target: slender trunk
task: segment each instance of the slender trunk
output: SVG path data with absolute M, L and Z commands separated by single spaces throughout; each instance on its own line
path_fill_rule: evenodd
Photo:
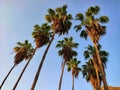
M 74 90 L 74 73 L 72 76 L 72 90 Z
M 61 90 L 62 80 L 64 71 L 65 63 L 65 61 L 62 66 L 62 69 L 60 77 L 59 85 L 58 90 Z
M 31 90 L 34 90 L 35 87 L 38 79 L 39 77 L 40 72 L 44 62 L 45 58 L 50 46 L 52 43 L 54 39 L 55 34 L 53 34 L 53 35 L 50 42 L 49 43 L 45 51 L 41 61 L 39 65 L 38 69 L 33 82 L 31 88 Z
M 104 86 L 104 90 L 109 90 L 108 87 L 106 77 L 103 67 L 101 59 L 99 53 L 97 45 L 97 43 L 94 43 L 94 48 L 95 46 L 96 53 L 98 60 L 99 66 L 100 64 L 100 69 L 102 74 L 102 78 Z
M 92 60 L 95 70 L 97 78 L 97 90 L 101 90 L 100 80 L 98 70 L 97 66 L 93 58 Z
M 37 49 L 37 47 L 36 47 L 33 53 L 33 54 L 28 61 L 24 67 L 18 79 L 13 88 L 13 90 L 15 90 L 23 74 L 31 60 L 35 53 Z
M 1 90 L 2 87 L 6 80 L 10 74 L 12 70 L 13 70 L 16 65 L 15 63 L 9 71 L 7 75 L 4 79 L 1 85 L 0 86 L 0 90 Z

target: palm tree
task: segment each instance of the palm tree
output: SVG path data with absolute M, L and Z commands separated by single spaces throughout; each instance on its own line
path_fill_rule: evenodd
M 88 48 L 87 46 L 85 52 L 84 50 L 84 55 L 85 59 L 91 60 L 95 69 L 95 71 L 97 79 L 97 83 L 98 85 L 97 86 L 98 90 L 100 89 L 101 90 L 100 87 L 101 89 L 101 83 L 99 79 L 100 79 L 99 76 L 100 71 L 101 72 L 99 68 L 100 67 L 98 63 L 97 56 L 95 50 L 95 48 L 93 46 L 89 45 L 88 44 Z M 99 55 L 100 53 L 100 59 L 101 57 L 103 67 L 106 67 L 107 58 L 108 56 L 108 52 L 101 50 L 101 45 L 98 45 Z
M 77 14 L 76 16 L 76 20 L 80 20 L 81 22 L 80 24 L 75 26 L 76 30 L 77 31 L 81 29 L 83 26 L 83 29 L 86 29 L 84 30 L 82 30 L 80 36 L 85 38 L 86 39 L 87 39 L 87 35 L 89 36 L 94 45 L 96 52 L 98 62 L 100 66 L 100 71 L 101 69 L 102 76 L 104 87 L 105 90 L 108 90 L 108 87 L 106 78 L 102 64 L 99 53 L 97 45 L 98 45 L 100 37 L 103 35 L 105 35 L 106 31 L 106 26 L 104 26 L 100 23 L 107 23 L 109 20 L 110 19 L 106 16 L 102 16 L 99 18 L 98 18 L 95 16 L 99 13 L 100 9 L 98 6 L 94 6 L 96 7 L 92 7 L 88 8 L 87 13 L 86 11 L 85 15 L 81 13 Z
M 82 68 L 83 78 L 85 77 L 87 81 L 87 82 L 91 82 L 92 86 L 93 86 L 94 90 L 99 90 L 97 89 L 98 85 L 97 87 L 98 84 L 95 70 L 94 66 L 91 60 L 90 59 L 87 63 L 86 61 L 86 64 L 81 66 L 84 68 Z M 100 75 L 99 78 L 101 77 Z
M 65 64 L 73 58 L 73 56 L 76 56 L 77 54 L 77 52 L 73 50 L 73 48 L 77 48 L 78 44 L 79 43 L 75 43 L 74 44 L 73 39 L 72 37 L 68 38 L 64 38 L 64 40 L 60 41 L 58 41 L 58 45 L 57 43 L 56 48 L 61 48 L 58 52 L 59 56 L 62 56 L 63 58 L 63 59 L 62 63 L 63 61 L 62 65 L 62 69 L 60 77 L 59 85 L 58 90 L 62 90 L 61 89 L 62 80 L 64 71 Z
M 34 50 L 31 44 L 27 42 L 29 41 L 27 40 L 26 39 L 24 43 L 20 42 L 17 43 L 17 47 L 16 45 L 13 49 L 16 54 L 14 58 L 14 64 L 10 70 L 7 75 L 4 79 L 1 85 L 0 84 L 0 89 L 1 89 L 4 83 L 10 74 L 11 72 L 14 68 L 16 66 L 21 63 L 25 58 L 25 60 L 29 60 L 29 59 L 33 53 L 34 51 Z
M 81 61 L 79 61 L 75 58 L 71 59 L 67 64 L 68 68 L 68 71 L 71 71 L 72 69 L 72 90 L 74 90 L 74 78 L 78 78 L 79 73 L 81 70 L 80 66 L 79 68 L 78 66 L 80 62 Z
M 56 8 L 55 10 L 51 9 L 48 9 L 48 15 L 45 16 L 45 18 L 47 21 L 47 22 L 51 23 L 51 29 L 53 30 L 53 34 L 51 40 L 50 40 L 48 45 L 43 55 L 42 59 L 40 63 L 36 74 L 32 85 L 31 90 L 34 90 L 36 84 L 39 77 L 40 72 L 44 62 L 45 58 L 50 46 L 52 43 L 54 39 L 55 34 L 57 34 L 61 35 L 66 33 L 66 35 L 71 27 L 71 23 L 72 24 L 70 20 L 72 19 L 72 18 L 71 14 L 67 14 L 66 8 L 67 10 L 67 5 L 64 5 L 64 6 Z
M 27 67 L 34 55 L 37 49 L 40 48 L 45 45 L 48 44 L 50 36 L 51 36 L 50 27 L 47 23 L 42 24 L 41 26 L 39 25 L 35 25 L 34 27 L 34 31 L 32 33 L 33 38 L 35 39 L 36 47 L 34 50 L 33 55 L 31 56 L 26 64 L 23 69 L 18 79 L 13 88 L 13 90 L 15 90 L 23 74 Z

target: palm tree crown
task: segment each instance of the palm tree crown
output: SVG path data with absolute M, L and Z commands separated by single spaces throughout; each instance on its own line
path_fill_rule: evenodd
M 52 33 L 50 31 L 50 26 L 46 23 L 42 24 L 41 26 L 37 24 L 34 26 L 34 31 L 32 33 L 33 38 L 35 38 L 36 46 L 37 48 L 42 47 L 42 46 L 47 44 L 49 41 L 49 39 Z
M 91 60 L 92 58 L 98 66 L 99 68 L 99 66 L 96 53 L 95 50 L 95 48 L 93 46 L 89 45 L 88 44 L 88 48 L 87 46 L 85 52 L 84 50 L 84 55 L 85 59 Z M 106 67 L 106 61 L 107 63 L 109 53 L 107 51 L 103 50 L 101 50 L 102 47 L 99 43 L 98 48 L 100 56 L 102 62 L 104 67 Z
M 81 72 L 81 68 L 77 66 L 80 64 L 80 61 L 77 60 L 77 58 L 74 58 L 70 60 L 67 64 L 68 68 L 67 67 L 68 71 L 71 71 L 72 69 L 72 74 L 76 79 L 78 77 L 79 73 L 80 70 Z
M 13 48 L 13 49 L 16 54 L 14 58 L 15 60 L 14 59 L 14 64 L 16 64 L 16 65 L 20 63 L 22 60 L 26 59 L 27 60 L 33 55 L 34 49 L 30 43 L 28 43 L 28 39 L 27 41 L 26 39 L 24 43 L 20 42 L 16 43 L 19 44 Z
M 75 26 L 76 30 L 77 31 L 81 29 L 82 29 L 83 25 L 84 26 L 83 30 L 81 32 L 80 36 L 85 38 L 86 39 L 87 39 L 87 35 L 89 35 L 92 41 L 98 43 L 99 40 L 101 35 L 104 35 L 106 32 L 106 26 L 104 26 L 101 24 L 99 23 L 107 23 L 109 20 L 110 19 L 106 16 L 102 16 L 98 18 L 95 16 L 99 13 L 100 9 L 98 6 L 94 6 L 96 7 L 92 7 L 88 8 L 87 13 L 86 11 L 85 15 L 81 13 L 77 14 L 76 16 L 76 20 L 78 20 L 82 22 L 80 24 Z
M 94 89 L 98 90 L 102 90 L 100 89 L 101 85 L 102 78 L 101 74 L 101 71 L 99 67 L 101 66 L 99 65 L 97 57 L 96 52 L 94 47 L 90 45 L 89 44 L 87 48 L 86 46 L 86 50 L 84 51 L 84 55 L 85 59 L 86 59 L 90 60 L 85 64 L 87 65 L 83 65 L 83 76 L 87 76 L 85 77 L 89 79 L 86 81 L 90 81 L 92 84 L 94 88 Z M 107 58 L 108 56 L 108 52 L 101 50 L 101 45 L 98 45 L 98 48 L 100 56 L 102 63 L 103 68 L 106 67 Z
M 67 14 L 66 8 L 67 10 L 67 5 L 63 5 L 62 7 L 59 7 L 54 10 L 52 9 L 48 9 L 48 15 L 45 16 L 45 19 L 50 23 L 52 23 L 51 28 L 52 29 L 54 33 L 58 33 L 59 35 L 63 34 L 68 33 L 68 31 L 70 28 L 72 24 L 70 20 L 72 19 L 72 15 L 71 14 Z
M 95 69 L 91 60 L 87 61 L 89 62 L 85 62 L 87 63 L 81 66 L 83 67 L 82 70 L 83 77 L 85 77 L 88 82 L 90 81 L 94 89 L 95 90 L 97 90 L 97 86 L 98 84 L 96 74 Z M 100 78 L 100 77 L 99 76 L 99 78 Z
M 61 55 L 65 61 L 66 62 L 70 60 L 71 58 L 72 60 L 72 57 L 77 55 L 77 52 L 72 49 L 73 48 L 78 48 L 76 47 L 80 44 L 76 43 L 75 42 L 74 44 L 73 39 L 72 37 L 68 38 L 63 38 L 65 39 L 57 42 L 59 43 L 55 46 L 58 48 L 62 48 L 61 51 L 60 49 L 58 53 L 60 57 Z

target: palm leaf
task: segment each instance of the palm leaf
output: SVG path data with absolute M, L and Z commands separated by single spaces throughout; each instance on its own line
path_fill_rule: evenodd
M 86 31 L 84 30 L 82 30 L 80 34 L 80 37 L 86 38 L 84 39 L 87 40 L 87 36 L 88 36 Z
M 76 51 L 72 51 L 73 56 L 77 56 L 77 52 Z
M 49 15 L 54 16 L 55 15 L 55 11 L 52 9 L 48 9 L 48 11 Z
M 99 19 L 99 20 L 101 23 L 105 23 L 109 22 L 109 18 L 106 16 L 101 16 Z
M 58 44 L 57 43 L 56 48 L 58 48 L 62 47 L 62 44 Z
M 81 20 L 81 22 L 84 18 L 84 15 L 81 13 L 80 13 L 75 16 L 75 20 Z
M 89 51 L 85 50 L 84 52 L 84 56 L 86 60 L 87 59 L 90 58 Z
M 80 26 L 82 25 L 77 25 L 73 28 L 76 29 L 76 32 L 80 31 L 82 27 Z

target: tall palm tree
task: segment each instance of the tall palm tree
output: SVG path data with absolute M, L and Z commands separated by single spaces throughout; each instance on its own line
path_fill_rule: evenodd
M 98 63 L 97 56 L 95 50 L 95 48 L 93 46 L 89 45 L 88 44 L 88 48 L 87 46 L 85 52 L 84 50 L 84 55 L 85 59 L 91 60 L 93 64 L 95 70 L 97 81 L 97 90 L 102 90 L 100 89 L 101 87 L 101 82 L 99 76 L 100 71 L 101 72 L 99 68 L 100 67 Z M 107 58 L 108 56 L 108 52 L 101 50 L 101 45 L 98 45 L 99 55 L 100 53 L 100 59 L 101 57 L 103 67 L 106 67 Z
M 81 22 L 80 24 L 75 26 L 75 27 L 77 31 L 81 29 L 83 26 L 83 29 L 86 29 L 84 30 L 82 30 L 80 36 L 85 38 L 86 39 L 87 39 L 87 35 L 89 36 L 94 45 L 96 52 L 97 58 L 99 59 L 97 59 L 100 66 L 100 71 L 101 69 L 102 76 L 104 87 L 105 90 L 108 90 L 108 87 L 106 77 L 104 72 L 104 68 L 103 68 L 99 53 L 97 45 L 98 45 L 100 37 L 103 35 L 105 35 L 106 31 L 106 26 L 104 26 L 100 23 L 107 23 L 109 20 L 110 19 L 106 16 L 102 16 L 98 18 L 95 16 L 99 13 L 100 9 L 98 6 L 94 6 L 96 7 L 92 7 L 88 8 L 87 13 L 86 11 L 85 15 L 81 13 L 80 13 L 76 15 L 76 20 L 80 20 Z
M 4 79 L 1 85 L 0 84 L 0 89 L 1 89 L 4 83 L 10 74 L 11 72 L 14 68 L 16 66 L 21 63 L 25 58 L 25 60 L 29 60 L 29 59 L 33 53 L 34 51 L 34 50 L 31 44 L 27 42 L 29 41 L 27 40 L 26 39 L 24 43 L 20 42 L 17 43 L 17 47 L 16 45 L 13 49 L 16 54 L 14 58 L 14 64 Z
M 67 63 L 68 69 L 68 71 L 71 71 L 72 69 L 72 90 L 74 90 L 74 78 L 77 78 L 79 74 L 79 73 L 81 70 L 81 68 L 77 66 L 80 64 L 80 60 L 79 62 L 76 58 L 74 58 L 72 59 Z
M 72 37 L 68 38 L 64 38 L 64 40 L 60 41 L 58 41 L 58 45 L 57 43 L 56 48 L 61 48 L 58 52 L 59 56 L 62 56 L 63 58 L 63 59 L 62 63 L 63 61 L 62 65 L 62 69 L 60 77 L 59 85 L 58 90 L 62 90 L 61 89 L 62 80 L 64 71 L 65 64 L 73 58 L 73 56 L 76 56 L 77 54 L 77 52 L 73 50 L 73 48 L 77 48 L 78 44 L 79 43 L 75 43 L 74 44 L 73 39 Z
M 39 77 L 40 72 L 44 62 L 45 58 L 50 46 L 52 43 L 54 39 L 55 34 L 57 34 L 61 35 L 66 33 L 66 35 L 71 27 L 71 23 L 72 24 L 70 20 L 72 19 L 72 18 L 71 14 L 67 14 L 67 10 L 65 9 L 67 9 L 67 5 L 63 5 L 62 7 L 59 7 L 54 10 L 52 9 L 48 9 L 48 13 L 45 17 L 45 18 L 47 21 L 47 22 L 51 23 L 51 29 L 53 30 L 53 34 L 51 39 L 43 55 L 42 59 L 40 63 L 36 74 L 32 85 L 31 90 L 34 90 L 36 84 Z
M 45 45 L 49 43 L 48 42 L 51 40 L 49 38 L 51 37 L 50 26 L 46 23 L 42 24 L 41 26 L 39 25 L 35 25 L 34 27 L 34 31 L 32 33 L 33 38 L 35 39 L 36 47 L 34 50 L 33 55 L 31 56 L 26 64 L 23 69 L 18 79 L 13 88 L 13 90 L 15 90 L 23 74 L 27 67 L 34 55 L 37 49 L 40 48 Z

